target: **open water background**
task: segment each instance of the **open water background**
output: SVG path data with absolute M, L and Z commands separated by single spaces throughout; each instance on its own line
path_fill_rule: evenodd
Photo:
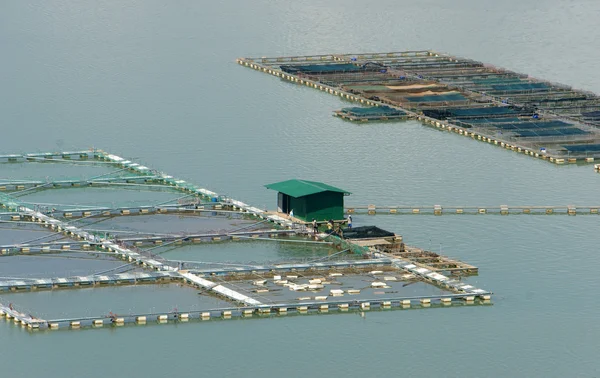
M 238 66 L 235 57 L 432 49 L 468 57 L 600 93 L 598 0 L 487 1 L 463 0 L 378 1 L 189 1 L 169 2 L 148 0 L 0 1 L 0 116 L 2 153 L 102 148 L 260 207 L 275 207 L 275 194 L 263 188 L 263 184 L 294 177 L 325 181 L 355 193 L 346 202 L 357 205 L 380 204 L 564 205 L 568 204 L 599 205 L 600 176 L 589 166 L 556 166 L 453 134 L 443 133 L 413 122 L 355 125 L 331 117 L 331 112 L 345 105 L 340 99 Z M 479 266 L 481 275 L 470 281 L 495 293 L 493 306 L 368 313 L 365 320 L 355 315 L 289 317 L 266 320 L 215 322 L 194 325 L 131 327 L 114 330 L 30 334 L 10 325 L 0 325 L 2 376 L 28 377 L 187 376 L 430 376 L 503 377 L 507 376 L 592 377 L 600 375 L 598 313 L 600 217 L 599 216 L 417 216 L 355 217 L 356 225 L 373 223 L 402 234 L 408 243 L 432 248 Z

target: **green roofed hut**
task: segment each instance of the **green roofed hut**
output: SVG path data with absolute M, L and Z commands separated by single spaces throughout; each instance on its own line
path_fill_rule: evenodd
M 344 196 L 352 194 L 351 193 L 339 188 L 319 182 L 295 179 L 291 179 L 286 181 L 265 185 L 266 188 L 278 191 L 278 212 L 289 214 L 293 209 L 293 217 L 309 222 L 315 219 L 318 221 L 325 221 L 331 219 L 336 220 L 340 220 L 344 219 Z

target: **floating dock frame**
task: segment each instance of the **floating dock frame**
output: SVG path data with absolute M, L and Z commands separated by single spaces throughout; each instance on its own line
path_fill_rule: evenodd
M 419 205 L 409 206 L 394 206 L 365 205 L 361 206 L 353 206 L 345 208 L 346 214 L 387 215 L 462 215 L 487 215 L 562 215 L 599 215 L 600 205 L 587 206 L 577 205 L 570 205 L 556 206 L 552 205 L 544 206 L 510 206 L 506 205 L 494 206 L 483 206 L 461 205 L 444 206 L 440 205 L 426 206 Z
M 370 259 L 339 261 L 319 261 L 210 268 L 192 265 L 183 270 L 179 262 L 166 260 L 158 255 L 139 249 L 128 244 L 150 243 L 163 246 L 187 241 L 246 238 L 250 240 L 283 236 L 306 235 L 306 227 L 276 214 L 270 213 L 236 200 L 220 196 L 216 193 L 115 155 L 98 150 L 79 152 L 65 152 L 0 156 L 0 163 L 49 162 L 57 163 L 79 161 L 92 164 L 99 163 L 109 164 L 134 173 L 141 183 L 148 176 L 153 182 L 210 202 L 202 205 L 219 207 L 210 211 L 233 211 L 267 223 L 276 228 L 253 231 L 232 231 L 212 234 L 130 237 L 117 240 L 109 237 L 99 237 L 66 221 L 78 215 L 82 217 L 131 215 L 132 208 L 107 209 L 103 208 L 72 208 L 68 211 L 41 212 L 28 206 L 15 196 L 0 192 L 0 206 L 5 210 L 0 215 L 9 217 L 6 222 L 24 223 L 29 226 L 37 225 L 70 239 L 30 244 L 17 244 L 1 246 L 1 255 L 70 252 L 77 250 L 90 252 L 101 251 L 147 271 L 115 274 L 98 274 L 86 276 L 15 279 L 0 281 L 0 291 L 8 295 L 13 292 L 62 289 L 76 289 L 89 287 L 179 282 L 201 289 L 202 293 L 221 298 L 232 303 L 232 307 L 196 311 L 138 314 L 123 314 L 107 316 L 60 319 L 39 319 L 15 310 L 12 305 L 7 306 L 0 304 L 0 315 L 31 330 L 48 329 L 79 329 L 85 327 L 101 328 L 105 325 L 120 326 L 130 323 L 136 324 L 182 322 L 191 320 L 228 319 L 233 317 L 270 316 L 292 314 L 324 313 L 396 308 L 422 308 L 469 304 L 488 304 L 493 294 L 440 273 L 438 269 L 414 261 L 410 257 L 372 248 Z M 444 294 L 427 296 L 345 299 L 318 295 L 312 300 L 297 302 L 267 302 L 243 289 L 228 285 L 228 281 L 247 276 L 263 275 L 275 279 L 277 274 L 286 273 L 288 277 L 323 273 L 338 274 L 346 269 L 356 272 L 375 269 L 397 271 L 448 291 Z M 42 189 L 55 186 L 36 181 L 9 181 L 15 190 Z M 62 181 L 60 187 L 73 187 L 72 182 L 89 183 L 84 181 Z M 149 214 L 152 208 L 138 207 L 139 213 Z M 322 244 L 333 243 L 322 235 Z
M 400 120 L 405 120 L 411 118 L 406 112 L 386 106 L 377 106 L 375 107 L 358 107 L 344 108 L 334 112 L 334 115 L 347 120 L 357 122 L 379 121 Z

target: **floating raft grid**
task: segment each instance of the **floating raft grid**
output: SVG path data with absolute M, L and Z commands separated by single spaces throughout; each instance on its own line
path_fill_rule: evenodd
M 358 54 L 341 54 L 264 58 L 239 58 L 238 63 L 301 85 L 306 85 L 349 100 L 373 107 L 386 106 L 405 111 L 408 115 L 435 127 L 558 164 L 583 162 L 587 164 L 600 156 L 600 140 L 599 125 L 600 98 L 593 93 L 576 90 L 564 85 L 552 83 L 464 58 L 424 50 L 399 52 Z M 516 124 L 507 132 L 502 133 L 495 123 L 475 123 L 474 120 L 500 116 L 516 117 Z M 541 124 L 548 120 L 557 122 L 551 126 Z

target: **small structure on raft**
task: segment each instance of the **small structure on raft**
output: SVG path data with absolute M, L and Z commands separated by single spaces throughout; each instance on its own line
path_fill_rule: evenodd
M 266 188 L 278 191 L 278 197 L 277 206 L 278 212 L 288 214 L 293 213 L 293 217 L 308 222 L 314 219 L 318 221 L 335 220 L 340 220 L 344 219 L 344 196 L 352 194 L 347 191 L 324 183 L 312 181 L 296 179 L 292 179 L 276 183 L 265 185 Z

